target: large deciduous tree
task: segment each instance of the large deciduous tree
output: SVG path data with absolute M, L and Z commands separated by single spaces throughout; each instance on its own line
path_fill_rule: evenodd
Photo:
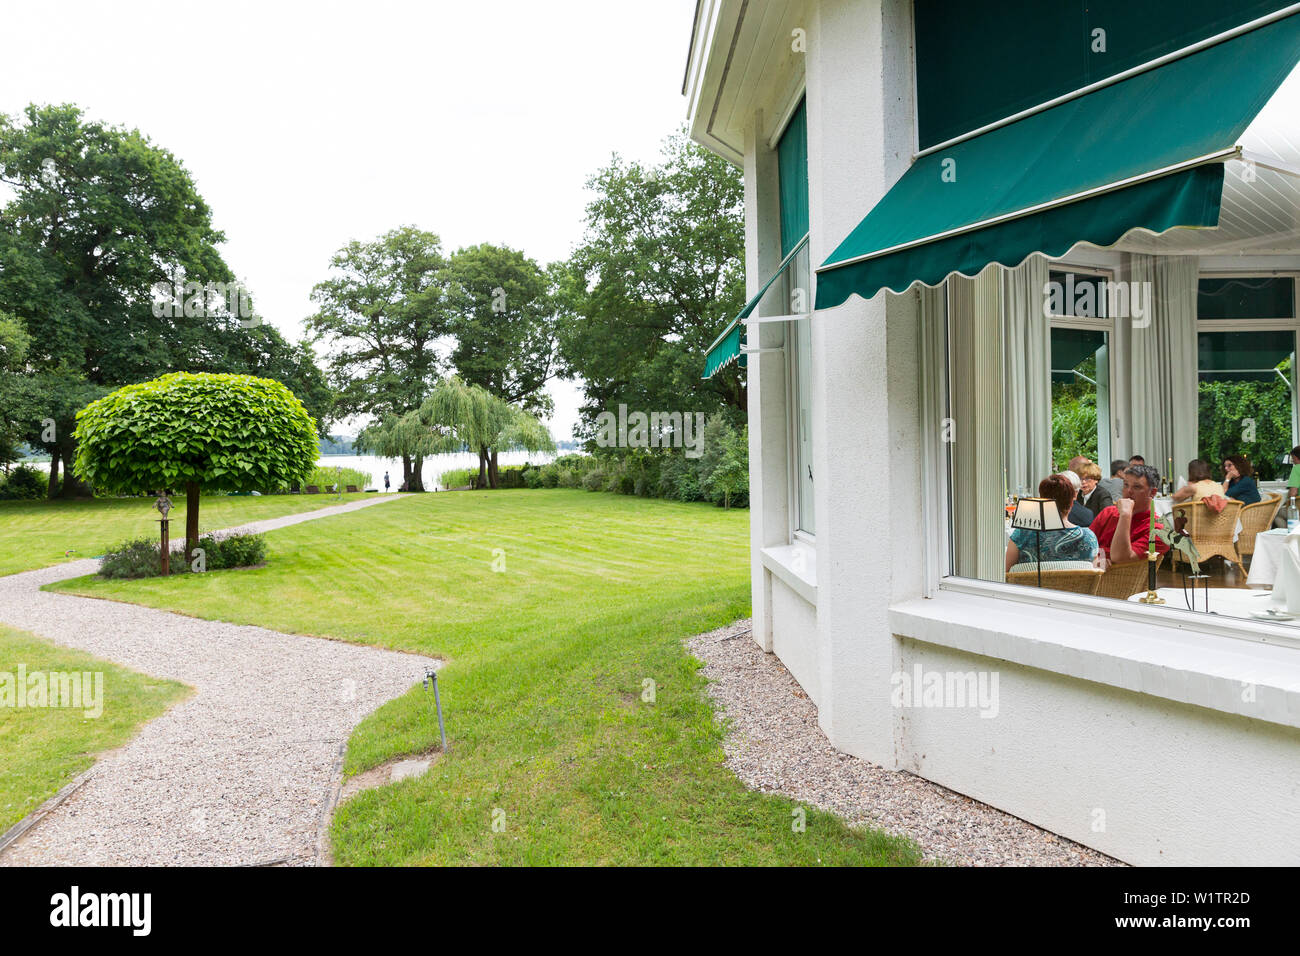
M 556 301 L 551 294 L 551 279 L 544 270 L 520 251 L 484 244 L 459 250 L 452 255 L 445 274 L 454 312 L 450 329 L 456 341 L 450 357 L 459 381 L 479 386 L 508 405 L 514 405 L 535 415 L 549 415 L 554 405 L 544 388 L 557 371 Z M 489 460 L 481 449 L 480 473 L 496 474 L 497 464 L 495 447 Z
M 221 294 L 204 295 L 202 308 L 158 308 L 161 289 L 211 289 L 238 284 L 217 248 L 225 236 L 214 227 L 211 211 L 182 162 L 138 131 L 90 120 L 76 106 L 30 106 L 17 116 L 0 115 L 0 180 L 12 196 L 0 211 L 0 308 L 19 318 L 30 340 L 23 366 L 21 417 L 5 419 L 21 439 L 52 453 L 50 493 L 57 491 L 59 462 L 64 463 L 64 493 L 77 490 L 71 473 L 73 413 L 87 401 L 115 387 L 174 371 L 261 372 L 305 387 L 313 408 L 328 410 L 303 356 L 269 328 L 257 328 Z
M 498 455 L 500 451 L 525 450 L 532 452 L 554 452 L 556 446 L 548 430 L 535 415 L 494 395 L 480 386 L 467 383 L 452 375 L 435 387 L 418 412 L 420 421 L 435 434 L 450 439 L 451 448 L 465 447 L 478 452 L 480 465 L 478 487 L 496 488 L 498 484 Z
M 381 421 L 417 410 L 441 371 L 440 340 L 449 333 L 450 311 L 443 274 L 446 264 L 437 235 L 404 226 L 367 243 L 352 241 L 331 259 L 332 276 L 314 288 L 312 297 L 319 310 L 306 321 L 315 342 L 326 341 L 329 383 L 337 392 L 336 417 L 370 415 Z M 420 474 L 422 455 L 402 454 L 404 482 L 409 489 L 422 489 Z
M 317 426 L 301 402 L 282 383 L 246 375 L 173 373 L 148 382 L 126 386 L 88 405 L 77 416 L 75 473 L 98 490 L 122 494 L 137 494 L 181 488 L 186 492 L 186 559 L 191 560 L 199 539 L 199 497 L 201 492 L 273 490 L 304 481 L 314 468 L 318 450 Z
M 584 379 L 587 400 L 582 412 L 588 431 L 598 413 L 622 403 L 641 410 L 725 411 L 732 420 L 742 417 L 747 406 L 742 372 L 734 367 L 703 382 L 704 353 L 710 343 L 744 304 L 743 184 L 738 171 L 678 133 L 666 142 L 662 165 L 648 168 L 616 158 L 587 183 L 596 196 L 587 208 L 587 235 L 557 278 L 561 306 L 560 347 L 566 373 Z

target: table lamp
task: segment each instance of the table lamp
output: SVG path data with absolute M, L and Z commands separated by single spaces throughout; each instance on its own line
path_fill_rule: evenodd
M 1046 530 L 1063 530 L 1065 526 L 1061 515 L 1055 501 L 1049 498 L 1021 498 L 1018 502 L 1012 520 L 1012 527 L 1018 529 L 1032 530 L 1036 532 L 1037 547 L 1036 556 L 1038 567 L 1038 587 L 1041 587 L 1041 533 Z

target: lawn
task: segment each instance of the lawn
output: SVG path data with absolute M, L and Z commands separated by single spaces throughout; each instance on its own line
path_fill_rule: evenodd
M 153 507 L 153 499 L 135 498 L 131 499 L 92 499 L 41 501 L 0 501 L 0 575 L 49 566 L 68 560 L 102 555 L 106 548 L 136 537 L 158 538 L 158 514 Z M 273 496 L 218 496 L 201 498 L 200 519 L 202 530 L 215 530 L 252 521 L 309 511 L 340 503 L 334 496 L 277 495 Z M 170 529 L 173 541 L 184 537 L 185 496 L 174 497 Z M 343 502 L 371 496 L 360 494 L 344 495 Z
M 439 681 L 451 747 L 426 777 L 362 793 L 338 810 L 332 832 L 336 861 L 343 864 L 888 864 L 918 862 L 915 846 L 808 809 L 806 832 L 796 832 L 793 801 L 748 791 L 724 765 L 721 737 L 697 662 L 684 652 L 682 639 L 749 614 L 748 513 L 587 491 L 520 491 L 432 494 L 271 532 L 266 568 L 127 582 L 82 578 L 51 587 L 220 619 L 430 654 L 447 660 Z M 364 720 L 349 743 L 345 770 L 354 774 L 400 755 L 425 752 L 439 741 L 431 697 L 418 686 Z
M 24 665 L 26 674 L 57 672 L 87 672 L 103 674 L 102 713 L 88 718 L 86 708 L 0 707 L 0 833 L 11 827 L 92 764 L 97 754 L 128 742 L 143 724 L 189 693 L 184 685 L 143 675 L 73 650 L 66 649 L 30 634 L 0 626 L 0 672 L 16 683 L 19 665 Z

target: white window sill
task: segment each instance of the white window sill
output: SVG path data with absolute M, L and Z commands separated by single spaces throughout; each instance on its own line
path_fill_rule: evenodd
M 940 589 L 933 599 L 914 599 L 896 605 L 890 609 L 891 631 L 898 636 L 1148 695 L 1300 729 L 1300 649 L 1194 630 L 1176 623 L 1167 625 L 1094 611 L 1022 602 L 997 597 L 995 586 L 986 595 Z
M 762 565 L 779 578 L 809 603 L 815 606 L 817 602 L 816 551 L 810 544 L 798 540 L 792 544 L 761 549 Z

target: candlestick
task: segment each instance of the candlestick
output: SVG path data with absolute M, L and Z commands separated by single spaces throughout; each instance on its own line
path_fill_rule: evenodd
M 1167 603 L 1156 592 L 1156 576 L 1158 557 L 1155 545 L 1154 528 L 1155 519 L 1154 498 L 1149 504 L 1148 543 L 1148 592 L 1146 596 L 1140 599 L 1141 603 L 1153 604 L 1157 605 Z

